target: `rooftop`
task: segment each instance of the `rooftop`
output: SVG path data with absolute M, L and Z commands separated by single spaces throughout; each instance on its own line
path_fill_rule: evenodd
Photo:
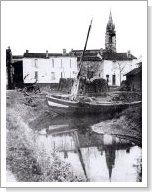
M 109 52 L 102 49 L 96 49 L 94 50 L 86 50 L 85 54 L 84 52 L 84 56 L 83 60 L 88 61 L 86 60 L 91 61 L 101 61 L 102 59 L 105 60 L 130 60 L 137 59 L 136 57 L 131 54 L 125 53 L 123 53 Z M 83 51 L 84 50 L 72 50 L 71 54 L 72 53 L 75 56 L 79 58 L 81 55 Z
M 47 53 L 24 53 L 23 57 L 26 58 L 41 58 L 56 57 L 60 57 L 58 56 L 62 57 L 60 56 L 64 57 L 71 56 L 69 54 L 55 53 L 48 53 L 48 55 L 47 57 Z
M 141 66 L 139 67 L 134 69 L 126 74 L 124 75 L 127 76 L 133 76 L 141 72 L 142 72 L 142 67 Z
M 103 52 L 103 55 L 102 56 L 104 60 L 129 60 L 138 59 L 136 57 L 131 54 L 126 53 L 122 53 L 108 52 Z
M 13 54 L 12 59 L 22 59 L 23 57 L 23 55 L 14 55 Z

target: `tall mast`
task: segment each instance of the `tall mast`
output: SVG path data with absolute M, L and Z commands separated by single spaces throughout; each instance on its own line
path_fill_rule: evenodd
M 79 64 L 79 68 L 75 81 L 74 79 L 74 83 L 71 91 L 71 98 L 72 100 L 76 100 L 76 99 L 78 92 L 79 84 L 80 80 L 80 76 L 82 67 L 82 63 L 85 51 L 86 51 L 87 44 L 91 28 L 92 24 L 92 20 L 91 20 L 88 31 L 86 40 L 84 48 L 82 54 L 80 58 Z

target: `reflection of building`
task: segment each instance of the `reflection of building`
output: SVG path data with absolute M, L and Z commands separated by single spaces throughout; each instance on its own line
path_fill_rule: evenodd
M 106 172 L 102 174 L 111 181 L 112 175 L 112 171 L 115 165 L 116 153 L 117 150 L 126 150 L 126 153 L 129 153 L 129 150 L 132 145 L 132 143 L 128 141 L 122 140 L 124 139 L 119 139 L 114 136 L 94 133 L 85 132 L 84 134 L 79 131 L 72 130 L 62 131 L 58 131 L 60 132 L 54 130 L 54 134 L 52 131 L 52 141 L 56 141 L 55 147 L 57 151 L 61 152 L 64 159 L 65 160 L 72 158 L 71 160 L 74 161 L 74 156 L 76 159 L 76 155 L 77 153 L 77 158 L 79 158 L 79 163 L 80 161 L 84 173 L 87 179 L 89 176 L 89 174 L 92 174 L 91 170 L 93 170 L 93 166 L 96 160 L 100 165 L 100 169 L 105 171 Z M 105 168 L 102 167 L 102 163 L 106 163 L 104 164 Z M 104 158 L 104 162 L 103 161 Z
M 102 78 L 106 79 L 109 85 L 115 86 L 119 86 L 121 82 L 121 81 L 125 79 L 124 74 L 136 67 L 134 63 L 136 63 L 133 61 L 137 58 L 133 56 L 129 50 L 127 53 L 117 53 L 116 50 L 116 34 L 115 25 L 114 25 L 111 12 L 110 11 L 109 20 L 106 27 L 105 42 L 105 49 L 87 50 L 86 51 L 84 55 L 83 64 L 83 72 L 86 76 L 88 74 L 88 70 L 91 73 L 93 78 Z M 82 53 L 82 50 L 72 50 L 70 55 L 73 55 L 77 57 L 78 61 L 80 60 L 80 57 Z
M 109 180 L 111 181 L 112 174 L 112 170 L 114 166 L 115 162 L 116 154 L 115 155 L 116 151 L 116 150 L 114 146 L 116 143 L 116 141 L 114 137 L 112 139 L 112 144 L 111 145 L 107 145 L 105 148 L 105 153 L 107 166 L 109 174 Z

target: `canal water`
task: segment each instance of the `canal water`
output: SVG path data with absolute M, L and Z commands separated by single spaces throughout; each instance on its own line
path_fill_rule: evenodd
M 86 180 L 92 182 L 140 182 L 142 175 L 142 151 L 140 147 L 133 141 L 127 139 L 112 135 L 98 133 L 94 132 L 91 128 L 93 125 L 102 121 L 109 117 L 94 116 L 76 117 L 63 117 L 59 116 L 52 120 L 48 115 L 43 122 L 43 129 L 39 130 L 38 142 L 43 144 L 46 148 L 56 152 L 60 159 L 68 163 L 72 166 L 73 171 L 78 175 L 85 177 Z

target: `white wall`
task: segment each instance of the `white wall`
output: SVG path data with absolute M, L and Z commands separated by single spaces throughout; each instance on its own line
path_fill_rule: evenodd
M 120 86 L 120 72 L 119 65 L 120 63 L 120 68 L 124 68 L 123 69 L 121 73 L 121 81 L 126 79 L 127 78 L 123 75 L 130 71 L 136 67 L 134 60 L 132 62 L 131 60 L 125 61 L 118 61 L 114 62 L 109 60 L 104 60 L 102 65 L 101 65 L 99 70 L 102 71 L 103 71 L 103 78 L 106 79 L 106 75 L 109 75 L 109 83 L 107 84 L 112 85 L 112 75 L 116 74 L 116 86 Z
M 62 73 L 62 77 L 65 78 L 74 78 L 76 74 L 77 70 L 77 58 L 73 57 L 67 57 L 63 56 L 65 57 L 51 57 L 47 59 L 39 58 L 23 58 L 23 73 L 24 83 L 32 83 L 36 82 L 35 76 L 35 72 L 37 72 L 38 76 L 38 80 L 37 83 L 59 83 L 59 81 L 61 77 L 61 71 Z M 53 74 L 51 73 L 54 73 L 55 77 L 53 80 Z M 70 63 L 71 61 L 71 65 Z

